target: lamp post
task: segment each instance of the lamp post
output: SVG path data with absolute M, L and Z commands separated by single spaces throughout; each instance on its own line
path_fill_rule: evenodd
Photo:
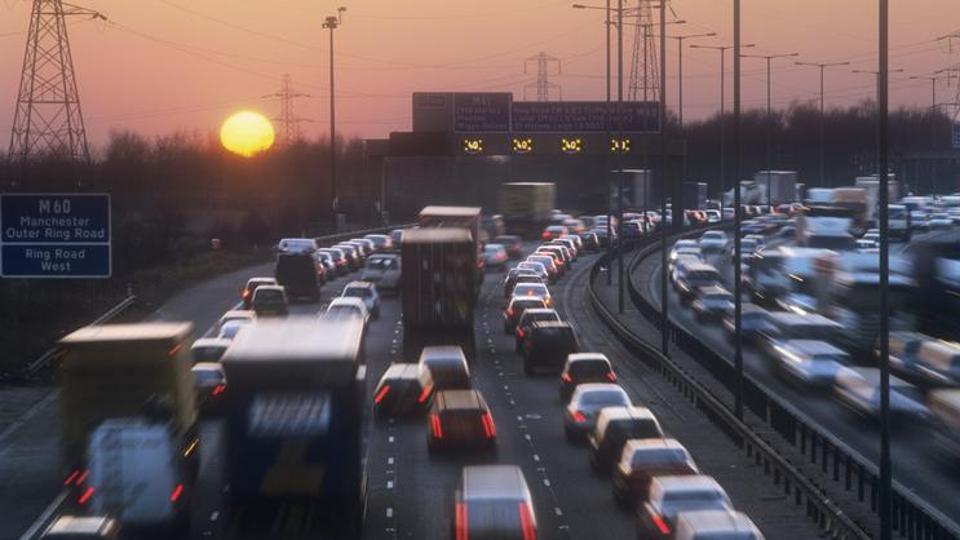
M 889 369 L 889 307 L 888 303 L 889 269 L 888 215 L 889 211 L 888 172 L 889 165 L 888 138 L 889 31 L 889 9 L 888 0 L 879 0 L 878 32 L 879 52 L 877 93 L 879 150 L 878 154 L 879 172 L 879 230 L 880 236 L 880 298 L 879 359 L 880 369 L 881 441 L 879 471 L 880 482 L 879 491 L 880 540 L 888 540 L 892 539 L 892 472 L 890 450 L 889 394 L 890 390 Z
M 346 11 L 346 7 L 338 7 L 336 16 L 327 16 L 322 25 L 322 29 L 329 29 L 330 57 L 330 69 L 329 73 L 330 85 L 330 172 L 331 198 L 331 214 L 335 229 L 339 226 L 337 218 L 338 204 L 336 169 L 336 135 L 335 112 L 335 82 L 334 59 L 334 32 L 342 23 L 342 14 Z
M 714 31 L 709 33 L 689 34 L 683 35 L 671 36 L 667 35 L 665 39 L 672 39 L 678 42 L 678 123 L 680 128 L 683 128 L 683 77 L 683 53 L 682 55 L 684 41 L 688 39 L 694 39 L 708 37 L 713 37 L 717 35 Z
M 845 66 L 851 63 L 846 61 L 844 62 L 821 63 L 809 62 L 795 62 L 795 65 L 803 66 L 818 67 L 820 78 L 819 107 L 819 179 L 821 187 L 825 187 L 824 136 L 824 73 L 826 68 L 830 67 Z
M 733 48 L 733 46 L 726 46 L 704 45 L 692 44 L 689 48 L 696 49 L 704 49 L 720 51 L 720 104 L 719 127 L 719 150 L 720 174 L 719 179 L 720 185 L 721 219 L 723 219 L 723 195 L 725 184 L 725 142 L 724 131 L 725 123 L 724 119 L 725 111 L 725 52 Z M 754 44 L 748 44 L 739 46 L 742 48 L 751 48 L 755 46 Z
M 770 172 L 772 169 L 772 153 L 773 125 L 772 102 L 772 61 L 776 59 L 792 57 L 796 57 L 800 54 L 795 52 L 793 53 L 788 53 L 769 55 L 740 55 L 744 58 L 749 58 L 762 59 L 766 61 L 766 95 L 767 117 L 766 158 L 767 182 L 766 188 L 768 212 L 772 212 L 772 205 L 770 189 Z

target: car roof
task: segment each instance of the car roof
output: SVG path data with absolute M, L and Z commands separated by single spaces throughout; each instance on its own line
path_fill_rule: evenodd
M 653 478 L 652 482 L 659 484 L 664 492 L 673 492 L 696 491 L 707 489 L 717 490 L 723 492 L 723 488 L 713 477 L 705 475 L 683 475 L 681 476 L 670 475 L 666 476 L 657 476 Z
M 247 284 L 258 283 L 277 283 L 275 278 L 271 277 L 262 276 L 258 277 L 252 277 L 247 280 Z
M 559 313 L 555 309 L 549 308 L 529 308 L 524 310 L 523 317 L 530 315 L 551 314 L 555 315 L 559 318 Z
M 804 354 L 813 355 L 836 355 L 847 356 L 846 352 L 831 344 L 820 340 L 802 339 L 788 340 L 784 343 L 785 347 Z
M 564 321 L 535 321 L 532 326 L 533 329 L 546 328 L 573 328 L 568 322 Z
M 525 296 L 516 296 L 512 297 L 509 303 L 509 306 L 513 306 L 518 303 L 522 304 L 525 303 L 537 303 L 541 305 L 545 305 L 545 301 L 543 297 L 532 295 L 528 296 L 524 295 Z
M 465 357 L 462 347 L 449 345 L 424 346 L 419 357 L 422 359 L 428 360 L 437 359 L 449 359 L 453 358 L 460 359 L 464 359 Z
M 203 337 L 195 340 L 191 346 L 191 349 L 205 347 L 228 347 L 232 342 L 232 340 L 218 337 Z
M 608 358 L 604 354 L 595 352 L 581 352 L 579 353 L 572 353 L 567 355 L 567 363 L 573 363 L 585 361 L 602 361 L 610 363 Z
M 657 420 L 653 412 L 648 407 L 634 406 L 613 406 L 601 409 L 598 418 L 598 423 L 600 422 L 599 418 L 605 417 L 608 421 L 627 419 L 646 419 Z
M 223 367 L 221 363 L 217 362 L 197 362 L 192 366 L 191 371 L 214 371 L 223 372 Z
M 465 501 L 500 499 L 506 498 L 517 499 L 525 499 L 529 494 L 521 469 L 514 465 L 472 465 L 463 467 L 462 474 L 463 497 Z
M 716 285 L 709 285 L 711 286 L 700 287 L 699 291 L 701 295 L 722 295 L 733 296 L 728 290 L 723 287 Z
M 259 287 L 258 287 L 254 295 L 260 294 L 261 291 L 274 291 L 285 292 L 285 287 L 281 285 L 264 285 Z
M 338 306 L 345 305 L 343 306 L 360 307 L 365 309 L 366 305 L 362 299 L 355 297 L 346 297 L 340 296 L 332 299 L 328 305 L 328 307 Z
M 708 510 L 680 512 L 677 517 L 677 524 L 685 523 L 690 530 L 698 534 L 709 534 L 739 532 L 757 532 L 757 528 L 746 514 L 738 511 Z
M 104 516 L 60 516 L 47 529 L 44 536 L 50 535 L 54 536 L 93 535 L 100 535 L 107 534 L 117 527 L 115 519 Z
M 485 401 L 479 391 L 471 389 L 461 389 L 459 390 L 445 390 L 437 392 L 434 401 L 439 409 L 444 410 L 487 410 Z
M 623 388 L 617 384 L 613 383 L 584 383 L 576 386 L 574 393 L 577 394 L 581 394 L 598 391 L 615 391 L 626 392 Z
M 254 311 L 248 310 L 228 310 L 220 317 L 219 321 L 224 321 L 232 319 L 236 320 L 249 319 L 251 320 L 257 317 Z M 259 288 L 270 287 L 268 286 L 263 286 Z
M 344 286 L 344 289 L 351 288 L 373 288 L 374 286 L 373 282 L 363 281 L 356 280 L 358 281 L 352 281 L 348 283 Z
M 626 451 L 631 454 L 637 451 L 670 449 L 671 450 L 687 450 L 677 439 L 669 438 L 648 438 L 646 439 L 629 439 L 625 444 Z

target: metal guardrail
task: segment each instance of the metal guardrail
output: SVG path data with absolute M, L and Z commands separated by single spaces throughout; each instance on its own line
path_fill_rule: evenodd
M 744 374 L 744 403 L 780 435 L 782 439 L 798 449 L 811 465 L 819 465 L 822 473 L 828 476 L 846 492 L 855 492 L 858 501 L 869 505 L 870 511 L 876 513 L 878 506 L 878 469 L 872 462 L 751 376 Z M 960 527 L 950 518 L 929 504 L 899 482 L 894 482 L 892 529 L 909 540 L 960 540 Z M 732 362 L 709 347 L 688 331 L 668 322 L 668 330 L 672 342 L 691 357 L 717 380 L 732 392 L 736 383 L 736 375 Z M 642 246 L 631 262 L 627 289 L 632 302 L 645 319 L 659 329 L 663 326 L 661 312 L 642 295 L 633 279 L 635 267 L 644 259 L 657 250 L 658 246 Z M 692 234 L 683 233 L 673 236 L 671 240 Z M 726 412 L 731 410 L 721 403 Z

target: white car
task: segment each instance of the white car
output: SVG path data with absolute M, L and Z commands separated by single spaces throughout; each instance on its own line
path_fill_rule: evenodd
M 354 281 L 347 284 L 341 293 L 341 297 L 356 298 L 362 300 L 368 313 L 375 319 L 379 317 L 380 312 L 379 297 L 376 286 L 372 283 L 365 281 Z
M 700 237 L 698 245 L 703 253 L 722 253 L 726 248 L 728 241 L 726 233 L 722 231 L 707 231 Z
M 347 318 L 356 317 L 361 319 L 365 324 L 369 319 L 369 313 L 364 302 L 361 298 L 353 297 L 345 297 L 341 296 L 333 299 L 327 307 L 323 315 L 328 318 Z
M 399 292 L 401 276 L 401 263 L 399 255 L 390 254 L 378 254 L 372 256 L 366 261 L 364 269 L 361 275 L 361 281 L 370 282 L 376 284 L 377 290 L 386 292 L 387 291 Z
M 772 347 L 774 354 L 774 360 L 778 368 L 783 375 L 800 384 L 814 388 L 830 388 L 834 383 L 837 376 L 844 364 L 849 363 L 849 354 L 826 342 L 814 340 L 798 340 L 786 340 Z
M 508 259 L 508 256 L 504 245 L 491 243 L 485 245 L 483 249 L 483 255 L 484 265 L 489 268 L 494 268 L 503 269 Z
M 677 514 L 675 540 L 764 540 L 764 536 L 747 515 L 741 512 L 729 510 L 701 510 L 697 511 L 681 512 Z
M 878 368 L 856 368 L 844 367 L 837 373 L 834 384 L 834 394 L 841 403 L 858 414 L 872 418 L 880 418 L 880 373 Z M 927 420 L 930 414 L 924 402 L 924 393 L 915 386 L 891 375 L 890 380 L 890 396 L 889 403 L 891 418 L 907 421 Z

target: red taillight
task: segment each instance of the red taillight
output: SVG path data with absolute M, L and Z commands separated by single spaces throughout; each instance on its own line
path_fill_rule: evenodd
M 175 502 L 179 499 L 183 492 L 184 488 L 183 484 L 177 484 L 177 485 L 172 492 L 170 496 L 170 502 Z
M 519 502 L 519 511 L 521 524 L 523 535 L 523 540 L 536 540 L 537 536 L 536 526 L 533 517 L 529 504 L 525 502 Z
M 572 383 L 573 381 L 572 376 L 568 373 L 565 372 L 561 374 L 561 380 L 567 383 Z
M 468 520 L 467 507 L 465 502 L 457 502 L 455 508 L 455 540 L 468 540 Z
M 66 478 L 63 484 L 64 485 L 68 485 L 72 483 L 77 477 L 80 473 L 80 471 L 75 469 Z
M 424 403 L 428 398 L 431 392 L 431 387 L 429 386 L 425 386 L 427 387 L 424 387 L 420 394 L 418 398 L 418 403 Z
M 388 393 L 390 389 L 389 385 L 384 385 L 381 389 L 376 395 L 374 399 L 374 404 L 379 404 L 385 397 Z
M 226 389 L 226 385 L 224 384 L 217 384 L 211 391 L 211 395 L 214 396 L 218 396 L 222 394 L 223 394 Z
M 443 435 L 441 422 L 439 416 L 436 414 L 430 414 L 430 421 L 432 433 L 434 438 L 438 439 L 442 439 Z
M 249 289 L 245 289 L 242 294 L 243 301 L 244 300 L 248 300 L 251 296 L 250 290 Z
M 496 429 L 490 412 L 485 412 L 481 418 L 486 438 L 496 438 Z
M 525 333 L 523 329 L 518 327 L 517 331 L 516 333 L 518 337 L 523 338 L 525 335 Z
M 506 310 L 506 314 L 508 317 L 512 317 L 514 313 L 514 311 L 511 307 Z
M 579 411 L 574 411 L 572 415 L 574 420 L 579 423 L 585 422 L 586 418 L 584 414 Z
M 84 482 L 87 478 L 89 475 L 89 470 L 84 470 L 76 479 L 75 486 L 79 486 L 84 483 Z
M 671 531 L 669 524 L 658 514 L 652 514 L 651 518 L 655 526 L 657 527 L 661 534 L 668 535 Z
M 547 240 L 551 238 L 551 233 L 547 232 L 544 232 L 542 235 L 542 239 Z
M 92 496 L 94 492 L 94 488 L 90 485 L 78 499 L 78 503 L 82 505 L 87 503 Z
M 615 373 L 611 371 L 607 373 L 607 379 L 611 382 L 615 382 L 617 379 L 617 377 Z

